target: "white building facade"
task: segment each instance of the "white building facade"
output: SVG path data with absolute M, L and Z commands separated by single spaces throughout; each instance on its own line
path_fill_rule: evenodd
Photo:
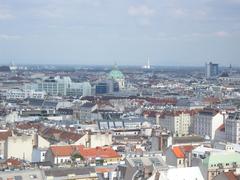
M 226 139 L 228 142 L 237 143 L 235 144 L 240 144 L 240 112 L 236 112 L 234 113 L 230 113 L 227 119 L 226 118 L 225 129 Z
M 43 91 L 28 90 L 24 89 L 11 89 L 6 92 L 6 99 L 22 99 L 31 98 L 40 99 L 44 99 L 44 98 L 46 95 L 47 94 Z
M 192 121 L 192 117 L 190 113 L 178 112 L 176 113 L 172 113 L 164 115 L 159 117 L 159 124 L 161 127 L 166 129 L 179 136 L 188 135 L 189 133 Z
M 199 113 L 194 121 L 194 134 L 199 135 L 203 137 L 209 137 L 210 139 L 214 139 L 216 130 L 222 125 L 225 119 L 226 115 L 225 113 L 221 112 L 217 112 L 213 110 L 204 110 L 200 112 Z
M 91 84 L 88 82 L 79 83 L 75 82 L 72 82 L 71 78 L 66 76 L 62 77 L 56 76 L 57 77 L 52 77 L 46 78 L 41 81 L 37 83 L 37 89 L 40 91 L 44 91 L 50 95 L 57 96 L 87 96 L 91 95 Z

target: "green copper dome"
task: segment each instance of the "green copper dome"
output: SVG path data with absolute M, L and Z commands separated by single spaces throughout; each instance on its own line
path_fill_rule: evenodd
M 114 80 L 119 79 L 124 79 L 124 76 L 122 72 L 118 70 L 112 70 L 109 74 L 109 78 L 116 79 Z

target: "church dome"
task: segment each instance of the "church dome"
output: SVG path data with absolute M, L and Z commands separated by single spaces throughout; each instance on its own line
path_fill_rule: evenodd
M 121 71 L 114 69 L 116 70 L 112 70 L 109 74 L 109 78 L 111 78 L 115 80 L 118 79 L 124 79 L 124 76 L 122 72 Z

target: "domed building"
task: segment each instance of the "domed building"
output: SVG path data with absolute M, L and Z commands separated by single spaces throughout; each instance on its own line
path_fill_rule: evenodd
M 120 71 L 115 67 L 111 72 L 110 70 L 109 76 L 108 74 L 109 79 L 113 79 L 114 81 L 118 82 L 119 86 L 120 89 L 124 89 L 125 87 L 125 77 L 121 71 Z

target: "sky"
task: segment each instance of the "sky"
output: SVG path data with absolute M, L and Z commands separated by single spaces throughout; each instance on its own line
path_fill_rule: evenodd
M 17 64 L 64 64 L 95 65 L 110 65 L 116 63 L 119 65 L 143 65 L 147 63 L 148 56 L 152 65 L 169 66 L 202 66 L 209 61 L 225 66 L 240 66 L 240 0 L 0 0 L 0 64 L 13 62 Z

